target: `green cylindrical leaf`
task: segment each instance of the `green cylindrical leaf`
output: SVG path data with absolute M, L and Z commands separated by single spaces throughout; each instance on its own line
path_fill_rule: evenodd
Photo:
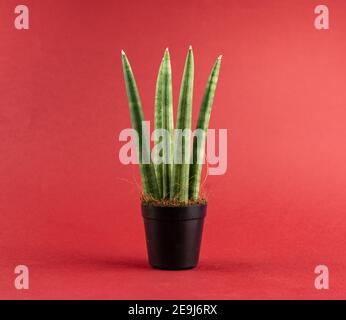
M 159 135 L 159 140 L 157 136 L 155 146 L 155 157 L 163 158 L 164 164 L 155 164 L 156 170 L 156 174 L 161 196 L 164 199 L 169 198 L 172 178 L 173 156 L 173 132 L 174 128 L 173 121 L 173 109 L 172 86 L 172 77 L 169 51 L 166 49 L 160 68 L 157 79 L 155 101 L 155 129 L 160 129 L 160 131 L 155 133 Z
M 189 188 L 189 169 L 190 147 L 190 139 L 189 132 L 183 130 L 187 129 L 191 131 L 191 118 L 193 94 L 194 68 L 194 61 L 192 48 L 190 47 L 187 55 L 181 87 L 179 100 L 177 122 L 177 127 L 176 129 L 181 131 L 176 132 L 176 138 L 180 134 L 180 144 L 175 138 L 175 162 L 179 157 L 182 163 L 174 163 L 174 181 L 172 197 L 184 202 L 188 202 Z
M 201 106 L 198 120 L 196 128 L 199 134 L 194 137 L 193 146 L 192 164 L 190 166 L 190 177 L 189 198 L 193 200 L 197 200 L 199 196 L 202 164 L 205 152 L 205 144 L 206 136 L 209 125 L 210 116 L 213 102 L 218 79 L 219 72 L 221 63 L 221 55 L 215 63 L 210 74 L 202 102 Z
M 125 80 L 131 119 L 133 129 L 138 133 L 138 153 L 140 164 L 140 169 L 144 195 L 156 198 L 159 198 L 159 191 L 156 179 L 155 170 L 150 158 L 150 151 L 149 142 L 144 131 L 143 124 L 144 126 L 144 117 L 141 103 L 137 87 L 131 67 L 125 54 L 122 50 L 122 59 L 124 75 Z M 143 159 L 148 159 L 148 163 L 144 163 Z
M 163 62 L 162 60 L 159 70 L 156 83 L 155 102 L 155 109 L 154 120 L 155 130 L 163 129 L 163 99 L 162 95 L 163 91 L 162 81 L 163 77 Z M 155 169 L 158 187 L 160 195 L 160 198 L 162 198 L 163 180 L 162 175 L 163 177 L 163 164 L 155 164 Z M 163 154 L 160 154 L 154 146 L 155 153 L 153 157 L 157 158 Z M 162 143 L 162 138 L 155 140 L 155 146 L 156 146 Z
M 163 167 L 163 198 L 169 198 L 171 188 L 173 184 L 172 174 L 173 166 L 173 142 L 174 137 L 173 108 L 172 85 L 172 75 L 170 59 L 170 54 L 167 48 L 164 55 L 163 66 L 162 82 L 163 114 L 162 112 L 163 117 L 162 120 L 163 128 L 167 134 L 165 142 L 164 153 L 165 160 L 166 162 Z

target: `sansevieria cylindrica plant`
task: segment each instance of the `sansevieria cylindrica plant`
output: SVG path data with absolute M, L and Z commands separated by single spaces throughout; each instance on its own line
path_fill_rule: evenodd
M 122 60 L 127 93 L 132 125 L 138 136 L 137 143 L 141 177 L 143 189 L 143 201 L 152 200 L 164 203 L 184 204 L 199 201 L 202 164 L 205 156 L 205 145 L 210 116 L 217 84 L 221 61 L 221 56 L 218 57 L 211 71 L 204 94 L 195 131 L 197 135 L 191 135 L 191 121 L 193 97 L 194 67 L 194 60 L 192 48 L 190 47 L 187 54 L 180 92 L 176 125 L 174 130 L 172 86 L 172 75 L 169 50 L 166 48 L 159 70 L 156 83 L 155 102 L 155 129 L 154 133 L 155 141 L 153 153 L 150 149 L 150 142 L 145 132 L 144 117 L 141 102 L 133 72 L 124 51 L 122 51 Z M 192 151 L 190 147 L 193 136 Z

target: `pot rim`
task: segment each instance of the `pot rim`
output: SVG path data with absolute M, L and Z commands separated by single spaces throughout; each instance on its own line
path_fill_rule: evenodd
M 141 206 L 143 219 L 146 219 L 164 221 L 173 221 L 190 220 L 203 219 L 206 215 L 207 204 L 199 204 L 187 206 L 157 206 L 146 204 L 142 202 Z

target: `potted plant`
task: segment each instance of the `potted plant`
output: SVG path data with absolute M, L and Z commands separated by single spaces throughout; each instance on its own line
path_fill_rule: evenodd
M 196 129 L 193 136 L 192 151 L 190 151 L 191 131 L 191 122 L 194 70 L 194 60 L 192 48 L 190 47 L 186 58 L 179 99 L 176 129 L 174 129 L 173 114 L 172 81 L 170 55 L 166 48 L 159 70 L 156 84 L 155 105 L 155 146 L 150 153 L 150 142 L 147 137 L 142 107 L 135 79 L 130 64 L 123 50 L 122 61 L 132 125 L 137 134 L 137 143 L 141 178 L 143 190 L 141 200 L 142 204 L 141 208 L 145 226 L 149 263 L 155 268 L 173 270 L 194 268 L 198 262 L 204 219 L 206 215 L 207 204 L 206 200 L 200 197 L 200 185 L 202 164 L 204 159 L 206 137 L 209 124 L 209 120 L 221 62 L 221 55 L 216 61 L 211 71 L 202 102 Z

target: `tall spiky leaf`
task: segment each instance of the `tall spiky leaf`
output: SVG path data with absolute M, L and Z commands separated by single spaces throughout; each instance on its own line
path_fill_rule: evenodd
M 159 130 L 163 128 L 163 99 L 162 94 L 163 88 L 162 84 L 163 64 L 162 60 L 159 70 L 156 83 L 155 102 L 155 107 L 154 122 L 155 130 Z M 162 180 L 163 172 L 163 164 L 162 163 L 158 164 L 155 164 L 155 169 L 158 186 L 160 197 L 162 199 L 163 179 Z M 160 153 L 157 149 L 158 145 L 162 144 L 162 138 L 155 140 L 154 154 L 155 160 L 162 155 L 162 151 L 160 155 Z
M 150 158 L 150 151 L 149 142 L 146 135 L 144 126 L 144 117 L 141 103 L 137 87 L 131 67 L 125 54 L 122 50 L 122 61 L 127 94 L 130 111 L 131 120 L 133 128 L 138 134 L 138 153 L 140 164 L 140 170 L 144 195 L 156 198 L 160 197 L 155 173 L 155 170 Z
M 210 116 L 213 102 L 218 79 L 219 72 L 221 63 L 221 55 L 215 63 L 211 71 L 207 84 L 201 106 L 198 120 L 196 130 L 197 134 L 194 138 L 193 143 L 193 156 L 192 163 L 190 166 L 190 178 L 189 199 L 197 200 L 199 196 L 202 164 L 205 152 L 205 146 L 206 136 L 209 125 Z
M 194 61 L 192 49 L 190 46 L 187 56 L 181 85 L 178 109 L 177 124 L 177 129 L 180 130 L 181 135 L 175 141 L 175 145 L 174 184 L 172 197 L 184 202 L 188 202 L 189 186 L 189 172 L 190 138 L 189 134 L 185 129 L 191 130 L 191 117 L 192 107 L 193 91 L 194 69 Z M 182 163 L 176 163 L 179 158 Z M 178 131 L 175 138 L 179 135 Z
M 173 153 L 173 132 L 174 128 L 173 121 L 173 109 L 172 86 L 172 77 L 169 50 L 166 49 L 159 71 L 156 84 L 155 107 L 155 129 L 162 129 L 162 132 L 158 131 L 159 137 L 156 137 L 155 149 L 155 157 L 160 157 L 165 163 L 155 165 L 157 178 L 161 196 L 164 199 L 169 197 L 172 179 Z M 164 140 L 162 135 L 164 135 Z
M 172 75 L 170 59 L 170 54 L 167 48 L 164 55 L 162 70 L 162 83 L 163 115 L 162 121 L 163 127 L 167 135 L 165 140 L 164 151 L 165 164 L 163 166 L 163 198 L 169 198 L 171 189 L 173 185 L 172 173 L 173 167 L 173 154 L 174 132 L 173 109 L 172 82 Z

